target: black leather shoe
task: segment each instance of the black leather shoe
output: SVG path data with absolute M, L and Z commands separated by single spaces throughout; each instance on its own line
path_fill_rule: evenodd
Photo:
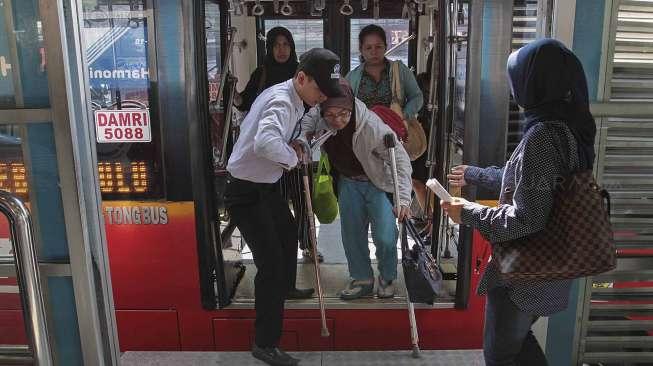
M 270 365 L 275 366 L 294 366 L 299 364 L 299 359 L 294 358 L 277 347 L 258 347 L 257 345 L 253 345 L 251 354 L 256 358 Z
M 289 290 L 286 296 L 286 299 L 307 299 L 311 298 L 315 290 L 313 288 L 305 289 L 299 289 L 296 288 Z

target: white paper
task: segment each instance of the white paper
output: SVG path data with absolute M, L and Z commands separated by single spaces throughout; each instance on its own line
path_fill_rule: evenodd
M 433 178 L 431 178 L 426 182 L 426 186 L 434 192 L 442 201 L 449 202 L 453 201 L 452 197 L 445 188 L 441 185 L 437 179 Z

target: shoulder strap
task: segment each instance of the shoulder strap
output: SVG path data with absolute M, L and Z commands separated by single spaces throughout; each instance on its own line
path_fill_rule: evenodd
M 258 95 L 264 90 L 266 81 L 266 68 L 264 63 L 261 67 L 262 67 L 262 69 L 258 85 L 258 87 L 256 95 Z
M 402 258 L 404 258 L 408 256 L 409 250 L 407 233 L 406 226 L 404 223 L 402 226 L 401 224 L 401 238 L 400 243 L 401 241 Z
M 320 160 L 318 164 L 317 177 L 321 176 L 323 171 L 327 174 L 331 173 L 330 172 L 330 168 L 327 154 L 323 153 L 322 153 L 320 157 Z
M 328 155 L 324 154 L 324 168 L 326 173 L 329 174 L 330 174 L 331 169 L 330 164 L 330 162 L 328 158 Z
M 401 104 L 403 100 L 401 84 L 400 75 L 400 69 L 399 65 L 400 61 L 392 61 L 391 71 L 392 75 L 392 81 L 391 79 L 392 86 L 392 90 L 393 98 Z
M 404 255 L 411 249 L 408 244 L 408 236 L 412 237 L 414 241 L 413 248 L 417 247 L 423 251 L 425 246 L 423 241 L 417 230 L 414 225 L 413 220 L 406 218 L 402 223 L 401 239 L 401 243 L 402 255 Z

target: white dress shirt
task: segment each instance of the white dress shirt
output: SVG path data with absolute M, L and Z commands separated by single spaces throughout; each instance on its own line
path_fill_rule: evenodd
M 296 153 L 288 143 L 298 137 L 301 127 L 300 121 L 305 111 L 303 101 L 297 93 L 293 84 L 293 79 L 271 86 L 260 94 L 256 99 L 241 125 L 240 133 L 228 162 L 227 171 L 234 177 L 240 179 L 258 183 L 274 183 L 280 179 L 285 169 L 290 169 L 296 166 L 298 162 Z

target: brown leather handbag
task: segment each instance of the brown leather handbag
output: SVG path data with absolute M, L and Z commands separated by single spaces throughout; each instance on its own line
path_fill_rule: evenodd
M 613 233 L 609 220 L 610 205 L 608 192 L 597 185 L 590 170 L 584 170 L 571 175 L 557 186 L 550 217 L 544 229 L 525 237 L 506 242 L 493 244 L 493 259 L 498 264 L 502 278 L 513 280 L 547 280 L 570 279 L 595 275 L 614 269 L 616 265 L 616 249 L 613 239 Z
M 402 108 L 404 96 L 400 78 L 400 70 L 399 65 L 400 61 L 392 61 L 392 101 L 390 107 L 395 113 L 402 117 L 407 131 L 407 138 L 402 141 L 404 148 L 408 154 L 411 161 L 413 161 L 420 157 L 426 151 L 428 144 L 425 132 L 418 120 L 410 116 L 404 116 Z

